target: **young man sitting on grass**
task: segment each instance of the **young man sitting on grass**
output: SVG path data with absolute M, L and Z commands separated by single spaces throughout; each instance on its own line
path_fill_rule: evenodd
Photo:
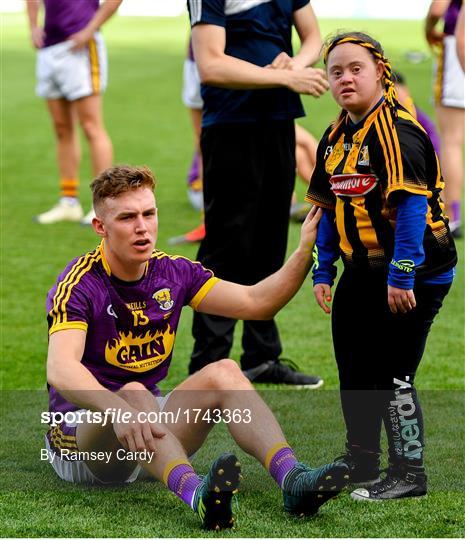
M 165 398 L 161 398 L 156 384 L 166 377 L 171 360 L 177 326 L 184 304 L 204 313 L 249 320 L 271 318 L 295 295 L 309 271 L 320 211 L 312 210 L 303 224 L 299 247 L 279 271 L 253 286 L 244 286 L 218 279 L 200 264 L 183 257 L 170 256 L 155 249 L 158 229 L 157 209 L 153 191 L 155 182 L 151 171 L 144 167 L 119 166 L 105 171 L 92 182 L 93 201 L 96 214 L 92 226 L 102 242 L 95 250 L 71 261 L 59 277 L 47 298 L 49 341 L 47 369 L 51 413 L 74 413 L 78 421 L 60 423 L 47 432 L 46 442 L 51 464 L 62 480 L 99 484 L 134 481 L 142 468 L 161 481 L 200 516 L 204 527 L 217 530 L 233 526 L 231 499 L 240 481 L 240 465 L 234 454 L 223 454 L 213 464 L 204 479 L 198 477 L 188 459 L 201 447 L 216 419 L 222 417 L 236 443 L 265 467 L 283 492 L 285 510 L 296 515 L 313 515 L 323 503 L 337 494 L 348 481 L 348 466 L 336 462 L 316 469 L 298 462 L 273 414 L 234 361 L 226 359 L 210 364 L 187 379 Z M 146 421 L 162 410 L 166 418 L 171 412 L 175 422 Z M 112 422 L 94 422 L 107 411 L 115 413 Z

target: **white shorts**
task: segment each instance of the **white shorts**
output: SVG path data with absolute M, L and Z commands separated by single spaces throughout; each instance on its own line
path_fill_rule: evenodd
M 38 96 L 47 99 L 56 99 L 63 98 L 69 101 L 73 101 L 85 97 L 103 93 L 107 85 L 107 56 L 105 44 L 101 35 L 97 32 L 87 46 L 72 52 L 73 41 L 66 41 L 38 50 L 36 69 L 37 82 L 36 91 Z
M 442 105 L 448 107 L 465 108 L 465 74 L 459 62 L 456 50 L 456 40 L 455 36 L 445 36 L 442 48 L 435 67 L 435 81 L 434 96 L 436 105 Z
M 51 447 L 49 439 L 46 433 L 45 438 L 45 448 L 49 457 L 48 460 L 59 477 L 65 481 L 78 484 L 92 484 L 103 485 L 107 483 L 95 476 L 84 461 L 62 459 L 58 453 Z M 72 424 L 64 422 L 55 428 L 59 434 L 60 444 L 64 447 L 75 444 L 75 435 L 77 424 Z M 138 463 L 131 474 L 123 483 L 133 483 L 138 477 L 149 477 Z M 165 396 L 156 398 L 161 411 L 162 411 L 170 395 L 170 392 Z M 85 412 L 85 409 L 80 410 Z
M 202 101 L 200 86 L 201 88 L 200 78 L 197 66 L 195 62 L 187 58 L 184 63 L 183 72 L 183 79 L 182 100 L 186 107 L 193 109 L 203 109 L 203 99 Z

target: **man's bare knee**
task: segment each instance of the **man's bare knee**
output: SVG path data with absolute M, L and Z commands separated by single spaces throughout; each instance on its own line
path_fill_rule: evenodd
M 133 395 L 134 393 L 149 392 L 144 384 L 141 383 L 136 381 L 130 381 L 121 387 L 116 393 L 122 397 L 129 395 Z
M 203 368 L 201 372 L 204 376 L 208 386 L 213 389 L 226 390 L 252 389 L 252 386 L 241 370 L 238 364 L 234 360 L 228 359 L 222 359 Z
M 154 396 L 143 384 L 136 381 L 132 381 L 127 383 L 117 391 L 117 394 L 131 406 L 138 410 L 150 411 L 153 410 L 160 410 Z

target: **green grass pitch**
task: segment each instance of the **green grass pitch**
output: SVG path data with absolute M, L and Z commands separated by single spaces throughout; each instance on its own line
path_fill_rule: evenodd
M 40 410 L 46 410 L 45 367 L 47 340 L 44 307 L 45 294 L 69 259 L 93 248 L 97 242 L 91 230 L 70 223 L 43 227 L 31 221 L 32 216 L 49 208 L 57 199 L 57 179 L 51 126 L 44 104 L 34 96 L 34 53 L 30 46 L 25 15 L 4 15 L 2 20 L 1 63 L 1 328 L 2 408 L 1 447 L 2 489 L 0 493 L 3 537 L 163 537 L 216 536 L 200 531 L 198 519 L 159 484 L 141 481 L 131 486 L 103 489 L 78 487 L 62 483 L 39 457 L 44 429 L 40 422 Z M 353 503 L 346 493 L 324 506 L 316 518 L 303 521 L 284 515 L 279 493 L 259 465 L 229 442 L 224 426 L 215 431 L 194 462 L 202 473 L 219 450 L 237 449 L 245 468 L 244 488 L 238 497 L 238 528 L 221 533 L 226 537 L 455 537 L 465 536 L 463 517 L 465 480 L 463 470 L 464 430 L 464 241 L 458 244 L 461 259 L 455 284 L 433 328 L 416 381 L 424 404 L 428 446 L 426 452 L 431 492 L 426 499 L 367 505 Z M 197 225 L 198 217 L 186 199 L 185 178 L 192 152 L 192 136 L 188 115 L 179 98 L 188 27 L 187 19 L 116 18 L 105 27 L 110 63 L 110 83 L 105 98 L 105 116 L 118 163 L 149 164 L 158 176 L 157 198 L 160 211 L 159 249 L 170 251 L 166 239 Z M 299 457 L 315 465 L 328 461 L 343 449 L 343 425 L 338 403 L 336 366 L 332 354 L 329 320 L 315 305 L 309 279 L 297 296 L 278 316 L 286 356 L 295 360 L 305 371 L 323 376 L 326 388 L 315 392 L 263 389 L 264 396 L 281 421 Z M 394 67 L 405 74 L 418 105 L 432 115 L 430 100 L 431 59 L 410 65 L 405 58 L 406 50 L 428 51 L 422 37 L 422 22 L 321 20 L 323 36 L 341 27 L 368 30 L 382 42 Z M 185 376 L 192 342 L 190 334 L 191 313 L 187 311 L 181 321 L 172 367 L 164 389 L 178 384 Z M 299 121 L 319 137 L 337 112 L 329 95 L 319 100 L 304 98 L 308 117 Z M 89 164 L 86 146 L 83 140 L 82 199 L 89 206 Z M 195 246 L 182 246 L 175 252 L 195 259 Z M 299 228 L 291 224 L 289 250 L 297 244 Z M 241 351 L 237 342 L 231 355 L 237 359 Z M 304 185 L 298 185 L 298 195 L 303 196 Z

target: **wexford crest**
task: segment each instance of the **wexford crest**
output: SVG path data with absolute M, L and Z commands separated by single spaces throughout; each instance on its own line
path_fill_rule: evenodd
M 170 289 L 168 288 L 164 288 L 157 291 L 153 294 L 152 298 L 156 300 L 159 305 L 161 310 L 168 311 L 174 306 L 174 302 L 171 298 Z

